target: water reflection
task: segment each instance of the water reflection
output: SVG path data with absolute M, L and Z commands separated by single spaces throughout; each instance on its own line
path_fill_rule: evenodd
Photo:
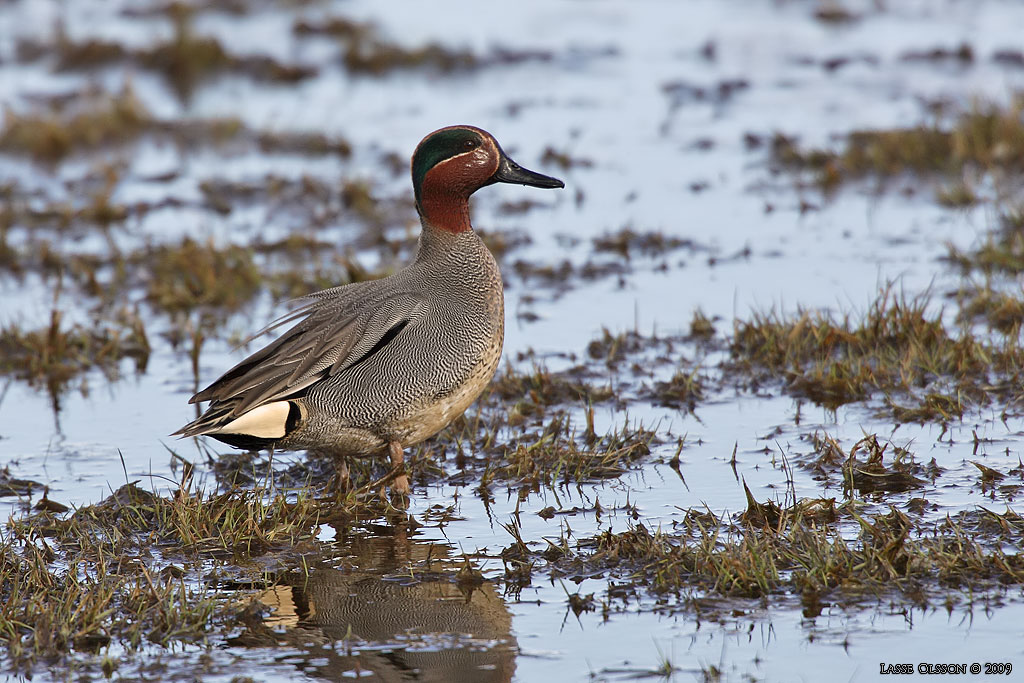
M 516 641 L 511 634 L 511 616 L 491 581 L 459 581 L 457 575 L 466 562 L 451 560 L 448 545 L 413 540 L 401 529 L 392 535 L 346 539 L 342 556 L 330 566 L 313 567 L 307 576 L 291 575 L 259 596 L 258 601 L 274 611 L 264 617 L 256 605 L 242 618 L 247 628 L 232 644 L 252 646 L 290 645 L 303 651 L 298 655 L 284 656 L 309 676 L 334 680 L 377 676 L 369 680 L 396 681 L 510 681 L 515 670 Z

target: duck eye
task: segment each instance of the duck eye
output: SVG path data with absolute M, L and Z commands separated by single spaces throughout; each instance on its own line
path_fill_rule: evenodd
M 471 139 L 467 139 L 464 143 L 464 147 L 467 149 L 471 149 L 475 148 L 479 146 L 479 142 Z

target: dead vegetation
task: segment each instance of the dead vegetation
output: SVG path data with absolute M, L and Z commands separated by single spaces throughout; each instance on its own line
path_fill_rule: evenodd
M 941 311 L 933 309 L 927 296 L 907 299 L 886 288 L 863 315 L 856 316 L 806 311 L 787 317 L 773 313 L 756 315 L 749 321 L 736 321 L 730 347 L 732 357 L 725 367 L 728 374 L 747 378 L 752 387 L 780 377 L 790 393 L 832 410 L 846 404 L 881 396 L 897 421 L 958 420 L 969 405 L 984 405 L 995 399 L 1012 402 L 1018 398 L 1018 381 L 1024 356 L 1014 340 L 998 344 L 964 330 L 957 335 L 947 330 Z
M 256 147 L 268 153 L 292 153 L 316 156 L 333 155 L 345 158 L 352 152 L 346 140 L 315 133 L 252 131 L 237 118 L 162 120 L 154 116 L 137 96 L 129 83 L 117 94 L 93 88 L 88 89 L 70 99 L 54 98 L 48 103 L 27 111 L 5 110 L 4 127 L 0 131 L 0 152 L 24 155 L 44 164 L 57 164 L 73 153 L 121 148 L 147 136 L 173 142 L 184 148 L 232 143 L 244 146 Z
M 39 329 L 25 330 L 14 324 L 9 324 L 0 329 L 0 374 L 26 381 L 29 385 L 45 389 L 56 406 L 59 397 L 77 379 L 83 392 L 87 390 L 86 374 L 91 370 L 100 369 L 111 382 L 120 376 L 121 360 L 130 358 L 134 361 L 135 373 L 145 372 L 151 349 L 143 324 L 137 313 L 129 309 L 122 309 L 115 318 L 98 320 L 89 325 L 78 322 L 67 323 L 63 312 L 54 308 L 50 314 L 49 324 Z
M 855 131 L 846 135 L 839 150 L 821 149 L 802 149 L 795 138 L 777 134 L 771 144 L 773 160 L 784 168 L 808 172 L 823 191 L 832 191 L 848 181 L 874 177 L 883 182 L 909 173 L 954 184 L 938 191 L 938 199 L 947 206 L 965 206 L 977 201 L 974 186 L 976 177 L 986 174 L 996 179 L 1024 172 L 1024 97 L 1017 96 L 1008 105 L 978 104 L 972 109 L 954 116 L 949 122 L 940 121 L 901 129 Z
M 202 641 L 211 630 L 227 626 L 234 596 L 200 579 L 210 567 L 234 564 L 271 553 L 293 553 L 318 519 L 319 509 L 307 494 L 288 500 L 281 493 L 263 500 L 266 490 L 235 491 L 213 496 L 189 489 L 187 484 L 168 499 L 127 483 L 101 503 L 80 509 L 63 519 L 41 512 L 7 522 L 0 551 L 0 638 L 9 659 L 27 671 L 37 659 L 59 656 L 73 649 L 94 652 L 115 642 L 131 651 L 150 643 L 169 648 L 172 644 Z M 252 579 L 263 586 L 269 578 L 257 569 Z
M 302 20 L 296 21 L 292 29 L 296 35 L 329 37 L 337 42 L 340 48 L 340 61 L 350 73 L 372 76 L 381 76 L 395 71 L 415 69 L 424 69 L 441 73 L 450 73 L 474 70 L 490 66 L 516 64 L 528 61 L 550 61 L 555 56 L 548 51 L 516 50 L 499 47 L 492 48 L 488 54 L 480 55 L 468 49 L 454 49 L 435 42 L 409 48 L 387 39 L 374 23 L 355 21 L 339 15 L 317 22 Z
M 193 27 L 193 9 L 184 3 L 172 3 L 166 13 L 173 26 L 173 36 L 168 40 L 146 48 L 130 49 L 119 43 L 95 38 L 81 41 L 71 39 L 60 24 L 53 38 L 44 42 L 23 38 L 17 45 L 18 58 L 24 61 L 32 61 L 42 58 L 52 59 L 56 71 L 96 70 L 113 65 L 130 65 L 153 71 L 161 75 L 181 101 L 188 102 L 199 84 L 216 76 L 230 73 L 270 82 L 293 83 L 315 76 L 319 70 L 309 65 L 283 64 L 269 57 L 256 55 L 241 57 L 230 54 L 217 39 L 196 34 Z

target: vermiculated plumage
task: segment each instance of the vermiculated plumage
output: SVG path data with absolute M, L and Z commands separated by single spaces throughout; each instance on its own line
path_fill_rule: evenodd
M 382 279 L 332 288 L 310 295 L 310 302 L 269 328 L 296 323 L 276 340 L 248 357 L 192 398 L 190 402 L 211 401 L 202 415 L 175 433 L 184 436 L 207 435 L 242 448 L 306 449 L 343 459 L 389 452 L 393 463 L 402 464 L 401 448 L 423 441 L 460 415 L 491 380 L 501 357 L 504 319 L 502 279 L 493 256 L 469 225 L 468 198 L 473 191 L 492 182 L 513 182 L 544 187 L 562 187 L 561 181 L 525 170 L 507 158 L 489 133 L 471 127 L 452 127 L 430 134 L 419 147 L 413 161 L 414 186 L 423 229 L 414 261 L 404 269 Z
M 212 400 L 205 414 L 179 431 L 184 436 L 200 435 L 224 426 L 255 405 L 286 399 L 296 403 L 305 418 L 281 439 L 267 440 L 262 448 L 321 449 L 327 444 L 339 455 L 370 455 L 382 451 L 391 440 L 411 446 L 439 430 L 473 401 L 493 375 L 501 355 L 504 315 L 501 277 L 495 261 L 479 237 L 472 231 L 455 234 L 427 229 L 421 235 L 418 254 L 411 266 L 381 280 L 344 286 L 320 292 L 301 312 L 306 316 L 275 342 L 245 359 L 216 382 L 192 398 L 192 402 Z M 391 330 L 401 328 L 386 344 L 379 344 Z

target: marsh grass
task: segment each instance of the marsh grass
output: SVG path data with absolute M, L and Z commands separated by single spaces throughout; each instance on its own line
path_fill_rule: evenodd
M 795 139 L 779 134 L 772 142 L 773 159 L 784 167 L 812 173 L 819 187 L 828 192 L 848 181 L 870 177 L 886 180 L 905 174 L 914 174 L 953 179 L 954 184 L 939 192 L 940 202 L 952 206 L 964 206 L 978 200 L 966 178 L 972 172 L 997 175 L 1017 174 L 1024 170 L 1024 96 L 1017 95 L 1007 106 L 980 104 L 958 115 L 945 127 L 938 122 L 900 129 L 855 131 L 847 135 L 838 151 L 823 149 L 801 149 Z
M 952 245 L 948 245 L 948 260 L 959 267 L 965 273 L 980 272 L 987 276 L 1011 276 L 1024 272 L 1024 205 L 1013 208 L 1006 208 L 1001 212 L 996 229 L 988 233 L 981 244 L 968 251 L 963 251 Z
M 869 435 L 857 442 L 851 449 L 843 464 L 844 493 L 852 497 L 854 490 L 861 494 L 877 492 L 902 492 L 925 486 L 927 482 L 914 475 L 923 473 L 925 469 L 899 449 L 894 447 L 895 456 L 889 466 L 884 465 L 884 455 L 890 443 L 880 444 L 877 435 Z M 856 456 L 859 450 L 865 452 L 868 457 L 863 461 L 857 460 Z M 831 445 L 838 448 L 838 444 L 833 441 Z
M 610 386 L 597 386 L 587 381 L 584 369 L 571 369 L 565 372 L 553 372 L 543 365 L 534 363 L 532 367 L 520 371 L 509 365 L 496 377 L 490 388 L 491 393 L 506 401 L 515 401 L 512 408 L 523 414 L 535 414 L 544 407 L 579 402 L 598 402 L 610 398 L 612 394 Z
M 94 651 L 115 641 L 131 650 L 150 642 L 161 646 L 203 640 L 213 629 L 227 625 L 237 593 L 215 589 L 208 581 L 210 568 L 246 566 L 255 558 L 296 553 L 321 518 L 322 507 L 307 490 L 290 495 L 260 488 L 209 494 L 193 489 L 186 473 L 182 487 L 169 497 L 158 496 L 131 483 L 122 486 L 105 500 L 61 518 L 43 512 L 10 519 L 4 528 L 0 543 L 0 639 L 12 661 L 26 663 L 75 650 Z M 263 586 L 273 579 L 259 569 L 250 569 L 252 585 Z
M 965 323 L 979 321 L 1009 338 L 1018 338 L 1024 319 L 1024 291 L 1011 293 L 994 290 L 989 282 L 976 287 L 966 286 L 956 294 L 961 300 L 961 306 L 958 312 L 958 322 Z
M 832 410 L 846 404 L 882 396 L 894 417 L 901 421 L 947 421 L 960 418 L 969 405 L 984 405 L 996 398 L 1010 402 L 1019 399 L 1016 380 L 1024 366 L 1024 354 L 1014 339 L 997 343 L 962 330 L 957 335 L 947 330 L 941 311 L 931 310 L 928 296 L 908 298 L 896 294 L 890 287 L 883 290 L 865 313 L 858 315 L 802 311 L 790 317 L 775 313 L 755 314 L 750 321 L 736 321 L 730 347 L 731 358 L 725 365 L 726 373 L 754 386 L 781 377 L 788 392 Z
M 268 153 L 284 153 L 317 156 L 331 155 L 346 159 L 351 153 L 351 147 L 345 139 L 316 133 L 259 131 L 248 129 L 240 119 L 231 117 L 220 118 L 163 120 L 155 117 L 136 95 L 129 82 L 118 94 L 90 88 L 68 101 L 55 100 L 26 111 L 6 110 L 0 136 L 0 152 L 25 155 L 41 163 L 52 165 L 59 163 L 73 153 L 121 148 L 145 136 L 173 142 L 184 149 L 231 143 L 257 148 Z
M 425 70 L 446 74 L 477 70 L 485 67 L 534 61 L 551 61 L 553 53 L 537 50 L 517 50 L 495 47 L 485 54 L 478 54 L 468 49 L 453 49 L 436 42 L 431 42 L 413 47 L 406 47 L 387 38 L 376 24 L 352 20 L 341 16 L 333 16 L 318 22 L 299 20 L 292 26 L 295 35 L 328 37 L 336 41 L 340 49 L 340 61 L 350 73 L 368 76 L 382 76 L 396 71 Z
M 879 399 L 896 421 L 950 421 L 981 405 L 1019 400 L 1021 297 L 992 288 L 962 306 L 962 321 L 980 321 L 1005 335 L 1003 341 L 948 328 L 926 297 L 908 300 L 885 290 L 866 313 L 757 314 L 723 332 L 702 312 L 694 311 L 688 333 L 665 337 L 604 330 L 580 353 L 580 365 L 560 371 L 522 362 L 499 375 L 475 410 L 410 456 L 409 471 L 417 487 L 460 478 L 482 493 L 504 487 L 524 505 L 533 492 L 612 480 L 660 458 L 663 430 L 619 415 L 604 435 L 595 431 L 595 407 L 617 409 L 636 400 L 692 413 L 721 390 L 781 383 L 787 392 L 830 408 Z M 103 502 L 63 515 L 51 499 L 0 527 L 0 641 L 14 663 L 48 662 L 72 650 L 214 643 L 235 628 L 239 605 L 253 605 L 246 588 L 273 585 L 280 566 L 295 574 L 325 551 L 312 540 L 324 520 L 357 537 L 361 521 L 392 525 L 394 512 L 378 493 L 389 474 L 371 460 L 352 463 L 358 488 L 327 502 L 314 497 L 327 469 L 298 455 L 282 475 L 272 459 L 254 467 L 240 454 L 235 465 L 218 462 L 218 491 L 196 490 L 185 477 L 176 491 L 164 497 L 127 483 Z M 845 500 L 758 501 L 747 488 L 747 509 L 732 518 L 693 508 L 672 529 L 649 529 L 627 501 L 621 516 L 634 520 L 625 532 L 535 541 L 508 524 L 514 543 L 503 554 L 507 585 L 522 588 L 536 576 L 608 576 L 608 591 L 759 598 L 797 593 L 811 606 L 832 595 L 876 595 L 910 601 L 996 592 L 1024 583 L 1020 515 L 979 509 L 926 526 L 899 509 L 867 517 L 857 496 L 878 497 L 925 488 L 927 469 L 873 435 L 847 449 L 826 436 L 816 446 L 813 467 L 843 477 Z M 316 178 L 208 179 L 200 185 L 200 207 L 215 219 L 267 207 L 271 224 L 290 218 L 309 230 L 277 241 L 226 245 L 188 238 L 99 256 L 67 252 L 68 233 L 89 234 L 139 218 L 153 206 L 119 203 L 117 172 L 94 190 L 69 189 L 75 203 L 33 197 L 12 204 L 13 186 L 0 187 L 0 265 L 12 272 L 39 271 L 76 283 L 108 315 L 113 303 L 131 298 L 175 323 L 166 338 L 187 345 L 197 384 L 204 341 L 216 336 L 231 314 L 242 315 L 262 291 L 293 297 L 321 287 L 379 276 L 414 239 L 409 196 L 390 200 L 372 181 L 356 178 L 330 188 Z M 0 150 L 55 165 L 81 152 L 106 155 L 148 138 L 190 149 L 230 143 L 271 154 L 350 156 L 349 142 L 330 135 L 249 130 L 240 119 L 161 120 L 128 87 L 118 93 L 90 92 L 5 115 Z M 837 151 L 801 149 L 794 139 L 775 138 L 776 160 L 812 174 L 825 190 L 853 178 L 936 174 L 941 203 L 959 208 L 979 200 L 975 173 L 1021 171 L 1021 100 L 1009 109 L 983 107 L 944 126 L 853 133 Z M 230 54 L 216 39 L 195 34 L 191 8 L 173 2 L 164 10 L 175 24 L 172 40 L 139 50 L 104 42 L 75 43 L 64 34 L 41 48 L 63 69 L 127 66 L 159 73 L 183 101 L 202 83 L 225 74 L 288 83 L 314 75 L 317 69 Z M 0 370 L 57 394 L 95 369 L 112 378 L 126 357 L 142 372 L 151 348 L 137 311 L 96 324 L 67 322 L 56 309 L 47 327 L 26 331 L 12 325 L 0 332 Z M 331 36 L 338 43 L 338 61 L 351 73 L 373 76 L 418 69 L 452 73 L 552 54 L 494 50 L 486 55 L 434 45 L 406 48 L 387 40 L 375 26 L 339 20 L 294 25 L 295 33 Z M 624 277 L 627 261 L 709 249 L 671 235 L 625 227 L 590 242 L 600 261 L 585 264 L 517 262 L 513 267 L 528 284 L 567 289 L 598 277 Z M 1022 222 L 1008 213 L 1007 227 L 984 248 L 950 257 L 967 271 L 1024 273 Z M 371 272 L 317 231 L 343 222 L 359 226 L 356 248 L 380 248 L 385 266 Z M 542 162 L 573 170 L 592 165 L 591 160 L 549 146 Z M 600 596 L 566 591 L 567 609 L 579 615 L 600 609 Z M 527 240 L 519 234 L 485 233 L 487 244 L 500 257 Z M 982 488 L 1008 482 L 1009 474 L 975 461 Z M 40 486 L 0 475 L 0 488 L 28 496 Z M 459 514 L 455 503 L 423 517 L 440 528 Z M 458 581 L 472 587 L 482 578 L 467 562 Z M 454 452 L 456 473 L 438 463 L 438 453 Z M 536 513 L 547 519 L 575 512 L 549 506 Z M 704 362 L 707 353 L 730 354 L 721 367 Z M 674 669 L 667 657 L 652 675 L 670 676 Z M 42 229 L 60 232 L 50 241 L 34 241 Z M 600 500 L 581 513 L 602 516 Z
M 231 54 L 213 37 L 197 35 L 193 23 L 193 8 L 181 3 L 170 3 L 167 14 L 173 26 L 171 39 L 147 47 L 131 49 L 117 43 L 95 38 L 82 41 L 73 40 L 59 23 L 53 38 L 47 41 L 24 39 L 17 44 L 17 55 L 23 61 L 33 61 L 42 57 L 52 58 L 56 71 L 96 70 L 117 64 L 128 64 L 159 73 L 183 102 L 188 102 L 198 85 L 214 76 L 230 73 L 242 75 L 261 81 L 294 83 L 316 75 L 317 69 L 309 65 L 283 64 L 267 56 L 257 55 L 241 57 Z
M 185 312 L 200 308 L 229 312 L 237 310 L 249 302 L 259 291 L 263 278 L 250 249 L 232 245 L 219 247 L 211 242 L 200 243 L 186 237 L 180 244 L 158 246 L 139 252 L 132 257 L 139 272 L 146 276 L 147 301 L 157 309 L 173 313 Z
M 842 492 L 847 500 L 856 500 L 858 495 L 870 495 L 872 500 L 885 500 L 888 494 L 905 492 L 932 484 L 945 471 L 933 461 L 922 465 L 907 447 L 902 447 L 875 434 L 868 434 L 852 445 L 847 452 L 837 439 L 826 433 L 817 432 L 804 438 L 812 443 L 813 451 L 807 455 L 796 454 L 791 457 L 796 465 L 826 479 L 834 474 L 842 477 Z
M 479 59 L 469 50 L 452 50 L 433 42 L 416 48 L 405 48 L 384 38 L 379 29 L 372 23 L 355 21 L 340 17 L 333 17 L 320 23 L 297 21 L 292 28 L 295 34 L 303 36 L 317 35 L 330 37 L 337 41 L 341 49 L 341 61 L 351 73 L 374 75 L 381 75 L 396 70 L 415 68 L 425 68 L 445 72 L 470 69 L 478 66 Z
M 667 609 L 714 610 L 714 598 L 783 599 L 796 593 L 812 616 L 827 601 L 895 600 L 924 606 L 934 602 L 948 608 L 1024 586 L 1024 557 L 1020 553 L 1021 516 L 1009 509 L 1001 514 L 982 508 L 935 520 L 914 522 L 909 515 L 892 505 L 887 513 L 864 515 L 864 504 L 854 494 L 884 495 L 922 487 L 927 483 L 914 475 L 928 474 L 906 450 L 893 446 L 889 465 L 882 462 L 890 445 L 869 434 L 846 452 L 834 438 L 816 433 L 813 438 L 818 468 L 842 471 L 847 500 L 839 505 L 834 498 L 791 499 L 790 504 L 758 500 L 744 484 L 748 507 L 731 517 L 692 507 L 669 530 L 649 528 L 632 517 L 626 530 L 616 533 L 609 529 L 593 536 L 573 538 L 565 529 L 542 550 L 522 538 L 515 523 L 505 526 L 515 542 L 501 554 L 509 580 L 525 586 L 538 572 L 552 577 L 602 575 L 610 577 L 609 592 L 600 609 L 607 613 L 612 603 L 630 591 L 656 598 Z M 990 485 L 1007 476 L 975 462 Z M 907 511 L 917 511 L 924 499 L 914 498 L 905 503 Z M 680 599 L 673 608 L 665 599 L 670 594 Z
M 639 424 L 632 425 L 628 422 L 599 437 L 591 432 L 579 434 L 572 429 L 568 416 L 562 413 L 554 416 L 542 432 L 515 439 L 503 447 L 504 453 L 501 462 L 493 471 L 494 476 L 531 487 L 550 486 L 560 483 L 575 483 L 592 482 L 621 476 L 639 460 L 650 454 L 652 442 L 657 442 L 656 432 Z
M 63 311 L 55 308 L 51 311 L 48 325 L 27 331 L 12 323 L 0 328 L 0 373 L 26 381 L 32 386 L 44 388 L 55 403 L 73 380 L 83 378 L 91 369 L 99 369 L 110 379 L 117 378 L 122 359 L 134 359 L 136 372 L 145 372 L 151 349 L 142 321 L 132 309 L 122 309 L 117 317 L 96 319 L 91 324 L 65 323 Z
M 635 254 L 649 257 L 662 256 L 673 250 L 685 249 L 691 252 L 704 251 L 709 251 L 708 247 L 702 246 L 691 240 L 682 238 L 659 231 L 636 231 L 629 225 L 616 232 L 607 233 L 592 240 L 594 251 L 617 254 L 628 260 Z
M 695 413 L 698 405 L 704 401 L 707 395 L 708 379 L 699 366 L 679 370 L 667 381 L 656 381 L 650 391 L 642 392 L 641 395 L 652 399 L 657 404 L 672 408 L 684 412 Z
M 130 88 L 126 88 L 119 94 L 114 96 L 94 92 L 88 97 L 69 104 L 58 103 L 48 110 L 19 113 L 9 109 L 5 111 L 4 126 L 0 133 L 0 150 L 29 155 L 40 161 L 52 164 L 59 161 L 76 149 L 97 149 L 121 145 L 136 138 L 154 122 L 150 113 Z
M 751 515 L 751 507 L 735 522 L 708 512 L 687 515 L 681 527 L 669 532 L 634 524 L 622 533 L 607 532 L 577 541 L 569 553 L 551 563 L 556 572 L 610 571 L 617 578 L 630 581 L 655 594 L 672 593 L 687 597 L 715 594 L 728 597 L 759 598 L 797 593 L 803 596 L 898 597 L 916 602 L 933 600 L 947 602 L 949 589 L 959 591 L 958 599 L 972 600 L 984 593 L 1024 585 L 1024 558 L 997 541 L 1012 535 L 979 537 L 963 524 L 949 519 L 936 528 L 917 527 L 898 509 L 866 519 L 845 507 L 837 517 L 822 516 L 822 511 L 835 512 L 828 500 L 807 500 L 783 510 L 773 503 L 776 515 L 767 526 L 759 513 Z M 835 519 L 844 519 L 856 533 L 841 533 Z
M 436 462 L 440 444 L 453 443 L 455 447 L 455 466 L 460 470 L 456 477 L 461 479 L 468 475 L 481 477 L 480 492 L 485 498 L 491 485 L 499 483 L 523 491 L 522 500 L 531 491 L 612 479 L 638 466 L 651 452 L 652 447 L 661 441 L 656 430 L 627 418 L 603 434 L 594 432 L 593 410 L 583 410 L 585 424 L 579 427 L 574 423 L 571 411 L 564 409 L 543 409 L 525 418 L 518 403 L 510 409 L 494 402 L 494 397 L 485 396 L 476 413 L 460 418 L 437 436 L 414 449 L 414 463 Z M 444 477 L 444 470 L 438 469 L 425 474 L 424 481 Z
M 55 306 L 48 326 L 30 331 L 13 322 L 0 327 L 0 373 L 46 388 L 54 395 L 62 394 L 72 380 L 92 369 L 101 369 L 110 381 L 118 379 L 118 362 L 125 357 L 135 359 L 137 371 L 144 371 L 151 347 L 141 308 L 168 318 L 172 326 L 164 334 L 174 347 L 188 341 L 193 352 L 198 353 L 206 339 L 216 338 L 232 315 L 249 306 L 260 293 L 269 290 L 281 297 L 307 294 L 319 288 L 339 284 L 338 279 L 357 281 L 385 274 L 367 272 L 357 261 L 318 254 L 324 243 L 313 237 L 293 236 L 279 243 L 259 244 L 253 248 L 190 239 L 127 250 L 112 249 L 107 255 L 69 253 L 46 238 L 33 242 L 30 254 L 16 251 L 14 265 L 18 273 L 36 272 L 53 286 L 55 299 L 69 298 L 64 292 L 69 289 L 86 297 L 88 302 L 68 324 L 66 313 Z M 143 306 L 124 306 L 126 298 L 144 301 Z

